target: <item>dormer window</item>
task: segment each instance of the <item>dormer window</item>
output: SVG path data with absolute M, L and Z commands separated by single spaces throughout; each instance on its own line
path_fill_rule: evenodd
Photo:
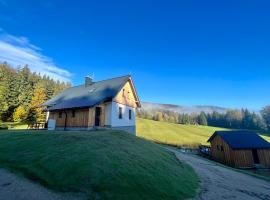
M 89 93 L 91 93 L 95 91 L 95 88 L 93 88 L 89 90 Z

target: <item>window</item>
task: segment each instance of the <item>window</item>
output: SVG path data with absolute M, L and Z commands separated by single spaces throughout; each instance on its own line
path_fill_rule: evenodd
M 133 111 L 129 110 L 129 120 L 133 119 L 132 118 L 132 112 Z
M 123 115 L 122 117 L 122 107 L 119 107 L 119 119 L 122 119 Z
M 59 118 L 62 118 L 62 111 L 59 111 Z
M 72 118 L 75 118 L 75 110 L 72 110 Z
M 123 97 L 125 97 L 125 89 L 121 90 L 123 91 L 122 94 Z
M 223 153 L 224 149 L 223 146 L 221 146 L 221 150 Z

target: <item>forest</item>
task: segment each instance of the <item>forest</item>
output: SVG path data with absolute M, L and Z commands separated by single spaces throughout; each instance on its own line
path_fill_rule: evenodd
M 247 109 L 229 109 L 224 113 L 220 113 L 216 112 L 208 113 L 202 112 L 198 114 L 195 113 L 191 114 L 186 114 L 174 112 L 166 110 L 152 110 L 138 109 L 137 116 L 141 118 L 154 120 L 158 121 L 162 121 L 180 124 L 188 124 L 210 126 L 237 129 L 263 130 L 270 130 L 270 106 L 266 106 L 261 109 L 260 113 L 251 112 Z
M 60 92 L 66 88 L 70 87 L 72 83 L 66 82 L 62 82 L 51 79 L 50 77 L 33 72 L 31 72 L 28 66 L 19 67 L 15 68 L 6 63 L 1 63 L 0 66 L 0 122 L 45 122 L 45 112 L 41 106 L 44 102 Z

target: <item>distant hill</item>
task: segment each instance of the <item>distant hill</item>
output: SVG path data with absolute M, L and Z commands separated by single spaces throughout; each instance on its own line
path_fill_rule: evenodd
M 203 112 L 207 113 L 211 113 L 214 111 L 221 113 L 224 113 L 229 109 L 227 108 L 215 106 L 204 106 L 200 105 L 194 106 L 176 105 L 170 104 L 152 103 L 148 102 L 142 102 L 142 107 L 141 109 L 151 112 L 152 111 L 162 110 L 171 111 L 179 113 L 183 113 L 188 114 L 194 113 L 198 114 L 203 111 Z

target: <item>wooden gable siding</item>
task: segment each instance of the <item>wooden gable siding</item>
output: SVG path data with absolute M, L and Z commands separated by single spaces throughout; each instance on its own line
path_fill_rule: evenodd
M 136 101 L 137 101 L 136 97 L 135 92 L 132 88 L 131 82 L 129 80 L 118 93 L 114 99 L 112 100 L 118 103 L 122 104 L 135 108 L 137 108 L 137 104 Z
M 232 149 L 229 146 L 221 137 L 217 135 L 216 138 L 215 136 L 211 142 L 211 154 L 214 159 L 227 164 L 231 166 L 235 165 L 234 164 L 234 158 L 232 153 Z M 223 151 L 221 151 L 221 146 L 223 147 Z M 219 150 L 218 148 L 219 145 Z

